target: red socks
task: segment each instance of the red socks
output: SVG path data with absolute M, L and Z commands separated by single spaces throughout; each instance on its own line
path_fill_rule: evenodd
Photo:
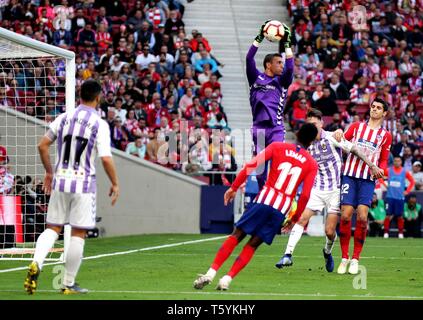
M 397 217 L 397 221 L 398 231 L 399 234 L 403 234 L 404 228 L 404 221 L 403 217 Z M 384 233 L 389 233 L 390 223 L 391 221 L 387 216 L 384 221 Z
M 228 258 L 231 254 L 235 248 L 237 246 L 238 242 L 237 238 L 231 235 L 227 238 L 218 251 L 213 262 L 211 266 L 211 268 L 217 271 Z
M 353 259 L 357 259 L 358 260 L 364 244 L 366 238 L 367 230 L 367 221 L 363 221 L 357 220 L 354 235 L 354 244 Z
M 403 234 L 404 228 L 404 221 L 403 217 L 399 217 L 397 218 L 398 230 L 399 234 Z
M 391 220 L 390 221 L 389 217 L 386 217 L 384 221 L 384 233 L 389 233 L 389 229 Z
M 228 274 L 231 278 L 234 278 L 249 262 L 253 256 L 255 251 L 255 249 L 251 246 L 247 244 L 246 244 L 229 271 Z
M 348 259 L 349 255 L 349 244 L 351 236 L 351 220 L 347 221 L 346 221 L 341 218 L 340 227 L 340 242 L 342 254 L 342 258 L 344 258 Z

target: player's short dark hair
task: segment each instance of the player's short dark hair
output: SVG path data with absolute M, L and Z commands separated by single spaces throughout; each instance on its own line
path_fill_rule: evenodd
M 302 144 L 307 149 L 310 145 L 315 139 L 318 133 L 318 131 L 317 127 L 313 124 L 309 123 L 304 123 L 306 124 L 303 124 L 299 131 L 297 133 L 297 138 L 298 142 Z
M 271 63 L 274 58 L 277 57 L 282 57 L 282 55 L 278 53 L 274 53 L 270 54 L 267 54 L 264 59 L 263 62 L 264 69 L 266 69 L 266 65 L 267 63 Z
M 100 95 L 101 91 L 102 91 L 101 86 L 96 80 L 92 79 L 88 79 L 82 84 L 81 89 L 81 93 L 80 95 L 82 100 L 86 102 L 93 102 Z
M 310 117 L 319 118 L 317 119 L 322 120 L 323 114 L 322 116 L 322 112 L 317 109 L 313 108 L 309 110 L 307 114 L 307 118 L 312 118 Z
M 388 111 L 389 107 L 389 104 L 387 102 L 382 99 L 377 97 L 378 98 L 375 98 L 372 102 L 373 105 L 373 102 L 377 102 L 382 104 L 383 106 L 383 108 L 385 112 Z

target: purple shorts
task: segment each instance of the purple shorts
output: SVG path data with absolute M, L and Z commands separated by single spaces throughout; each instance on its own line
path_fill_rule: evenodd
M 285 132 L 284 128 L 274 128 L 253 126 L 251 129 L 251 133 L 253 138 L 253 155 L 256 155 L 263 150 L 273 142 L 284 142 Z

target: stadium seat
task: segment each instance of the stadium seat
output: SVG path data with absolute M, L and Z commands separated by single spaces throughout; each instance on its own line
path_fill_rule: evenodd
M 356 61 L 352 61 L 350 65 L 350 68 L 354 70 L 356 70 L 358 67 L 359 63 Z
M 345 111 L 350 102 L 349 100 L 336 100 L 336 104 L 338 105 L 339 112 L 341 113 Z
M 199 176 L 194 175 L 190 176 L 192 177 L 207 184 L 208 186 L 210 183 L 210 178 L 205 176 Z
M 323 69 L 325 81 L 328 77 L 328 75 L 334 71 L 334 69 L 329 68 L 325 68 Z
M 348 82 L 346 83 L 350 83 L 353 79 L 356 73 L 356 70 L 354 69 L 345 69 L 343 72 L 344 79 Z
M 333 122 L 333 117 L 331 116 L 324 116 L 323 115 L 322 120 L 324 124 L 324 125 L 329 124 Z
M 416 102 L 415 105 L 416 107 L 416 111 L 422 113 L 423 113 L 423 102 Z
M 95 20 L 99 14 L 99 9 L 91 9 L 91 11 L 90 18 L 93 23 L 95 22 Z
M 135 7 L 136 1 L 137 0 L 127 0 L 125 1 L 126 3 L 124 5 L 125 7 L 128 11 L 133 9 Z
M 369 109 L 369 105 L 366 103 L 362 104 L 357 104 L 354 108 L 354 110 L 360 117 L 365 115 L 366 113 Z
M 120 29 L 120 25 L 118 24 L 112 24 L 112 36 L 113 36 L 119 33 Z
M 99 52 L 97 52 L 98 56 L 101 56 L 106 52 L 107 48 L 98 47 L 97 51 Z
M 113 24 L 118 24 L 119 26 L 119 24 L 124 22 L 124 21 L 121 16 L 112 16 L 110 17 Z
M 413 95 L 409 95 L 408 100 L 409 98 L 410 103 L 415 103 L 416 99 L 417 101 L 418 95 L 412 94 Z
M 310 86 L 306 86 L 305 85 L 304 90 L 311 92 L 314 92 L 317 86 L 318 85 L 308 85 Z

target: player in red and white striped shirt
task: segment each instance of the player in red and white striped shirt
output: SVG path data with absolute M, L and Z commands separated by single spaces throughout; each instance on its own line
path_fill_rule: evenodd
M 250 233 L 251 237 L 227 274 L 221 278 L 217 287 L 218 290 L 227 290 L 232 279 L 248 264 L 257 248 L 264 242 L 270 245 L 275 235 L 279 232 L 287 214 L 290 210 L 292 201 L 296 195 L 298 186 L 303 182 L 303 187 L 296 212 L 290 219 L 295 223 L 299 219 L 307 204 L 318 168 L 317 163 L 305 149 L 316 137 L 318 130 L 314 124 L 304 124 L 297 134 L 299 145 L 277 142 L 271 144 L 248 163 L 240 172 L 230 188 L 226 192 L 224 198 L 225 205 L 233 200 L 239 187 L 245 182 L 248 176 L 259 168 L 263 168 L 266 161 L 271 160 L 271 166 L 269 176 L 264 187 L 254 201 L 253 205 L 247 210 L 236 224 L 234 231 L 226 240 L 219 250 L 208 272 L 204 275 L 200 275 L 194 282 L 194 288 L 199 289 L 212 282 L 218 270 L 231 254 L 237 245 Z
M 342 178 L 341 187 L 341 208 L 340 239 L 342 255 L 342 260 L 337 273 L 342 274 L 346 273 L 347 266 L 349 262 L 349 245 L 351 234 L 351 218 L 355 208 L 357 212 L 357 220 L 354 235 L 354 251 L 348 272 L 352 274 L 358 274 L 358 261 L 366 237 L 368 212 L 375 186 L 375 179 L 379 178 L 387 174 L 387 167 L 392 139 L 391 134 L 381 126 L 388 111 L 388 104 L 382 99 L 377 98 L 371 103 L 370 110 L 370 120 L 367 122 L 360 122 L 354 123 L 349 127 L 344 136 L 346 140 L 352 141 L 362 153 L 367 156 L 370 161 L 381 169 L 378 174 L 372 176 L 368 165 L 358 158 L 356 155 L 350 154 L 346 161 Z M 334 137 L 341 139 L 342 135 L 342 131 L 337 130 Z

